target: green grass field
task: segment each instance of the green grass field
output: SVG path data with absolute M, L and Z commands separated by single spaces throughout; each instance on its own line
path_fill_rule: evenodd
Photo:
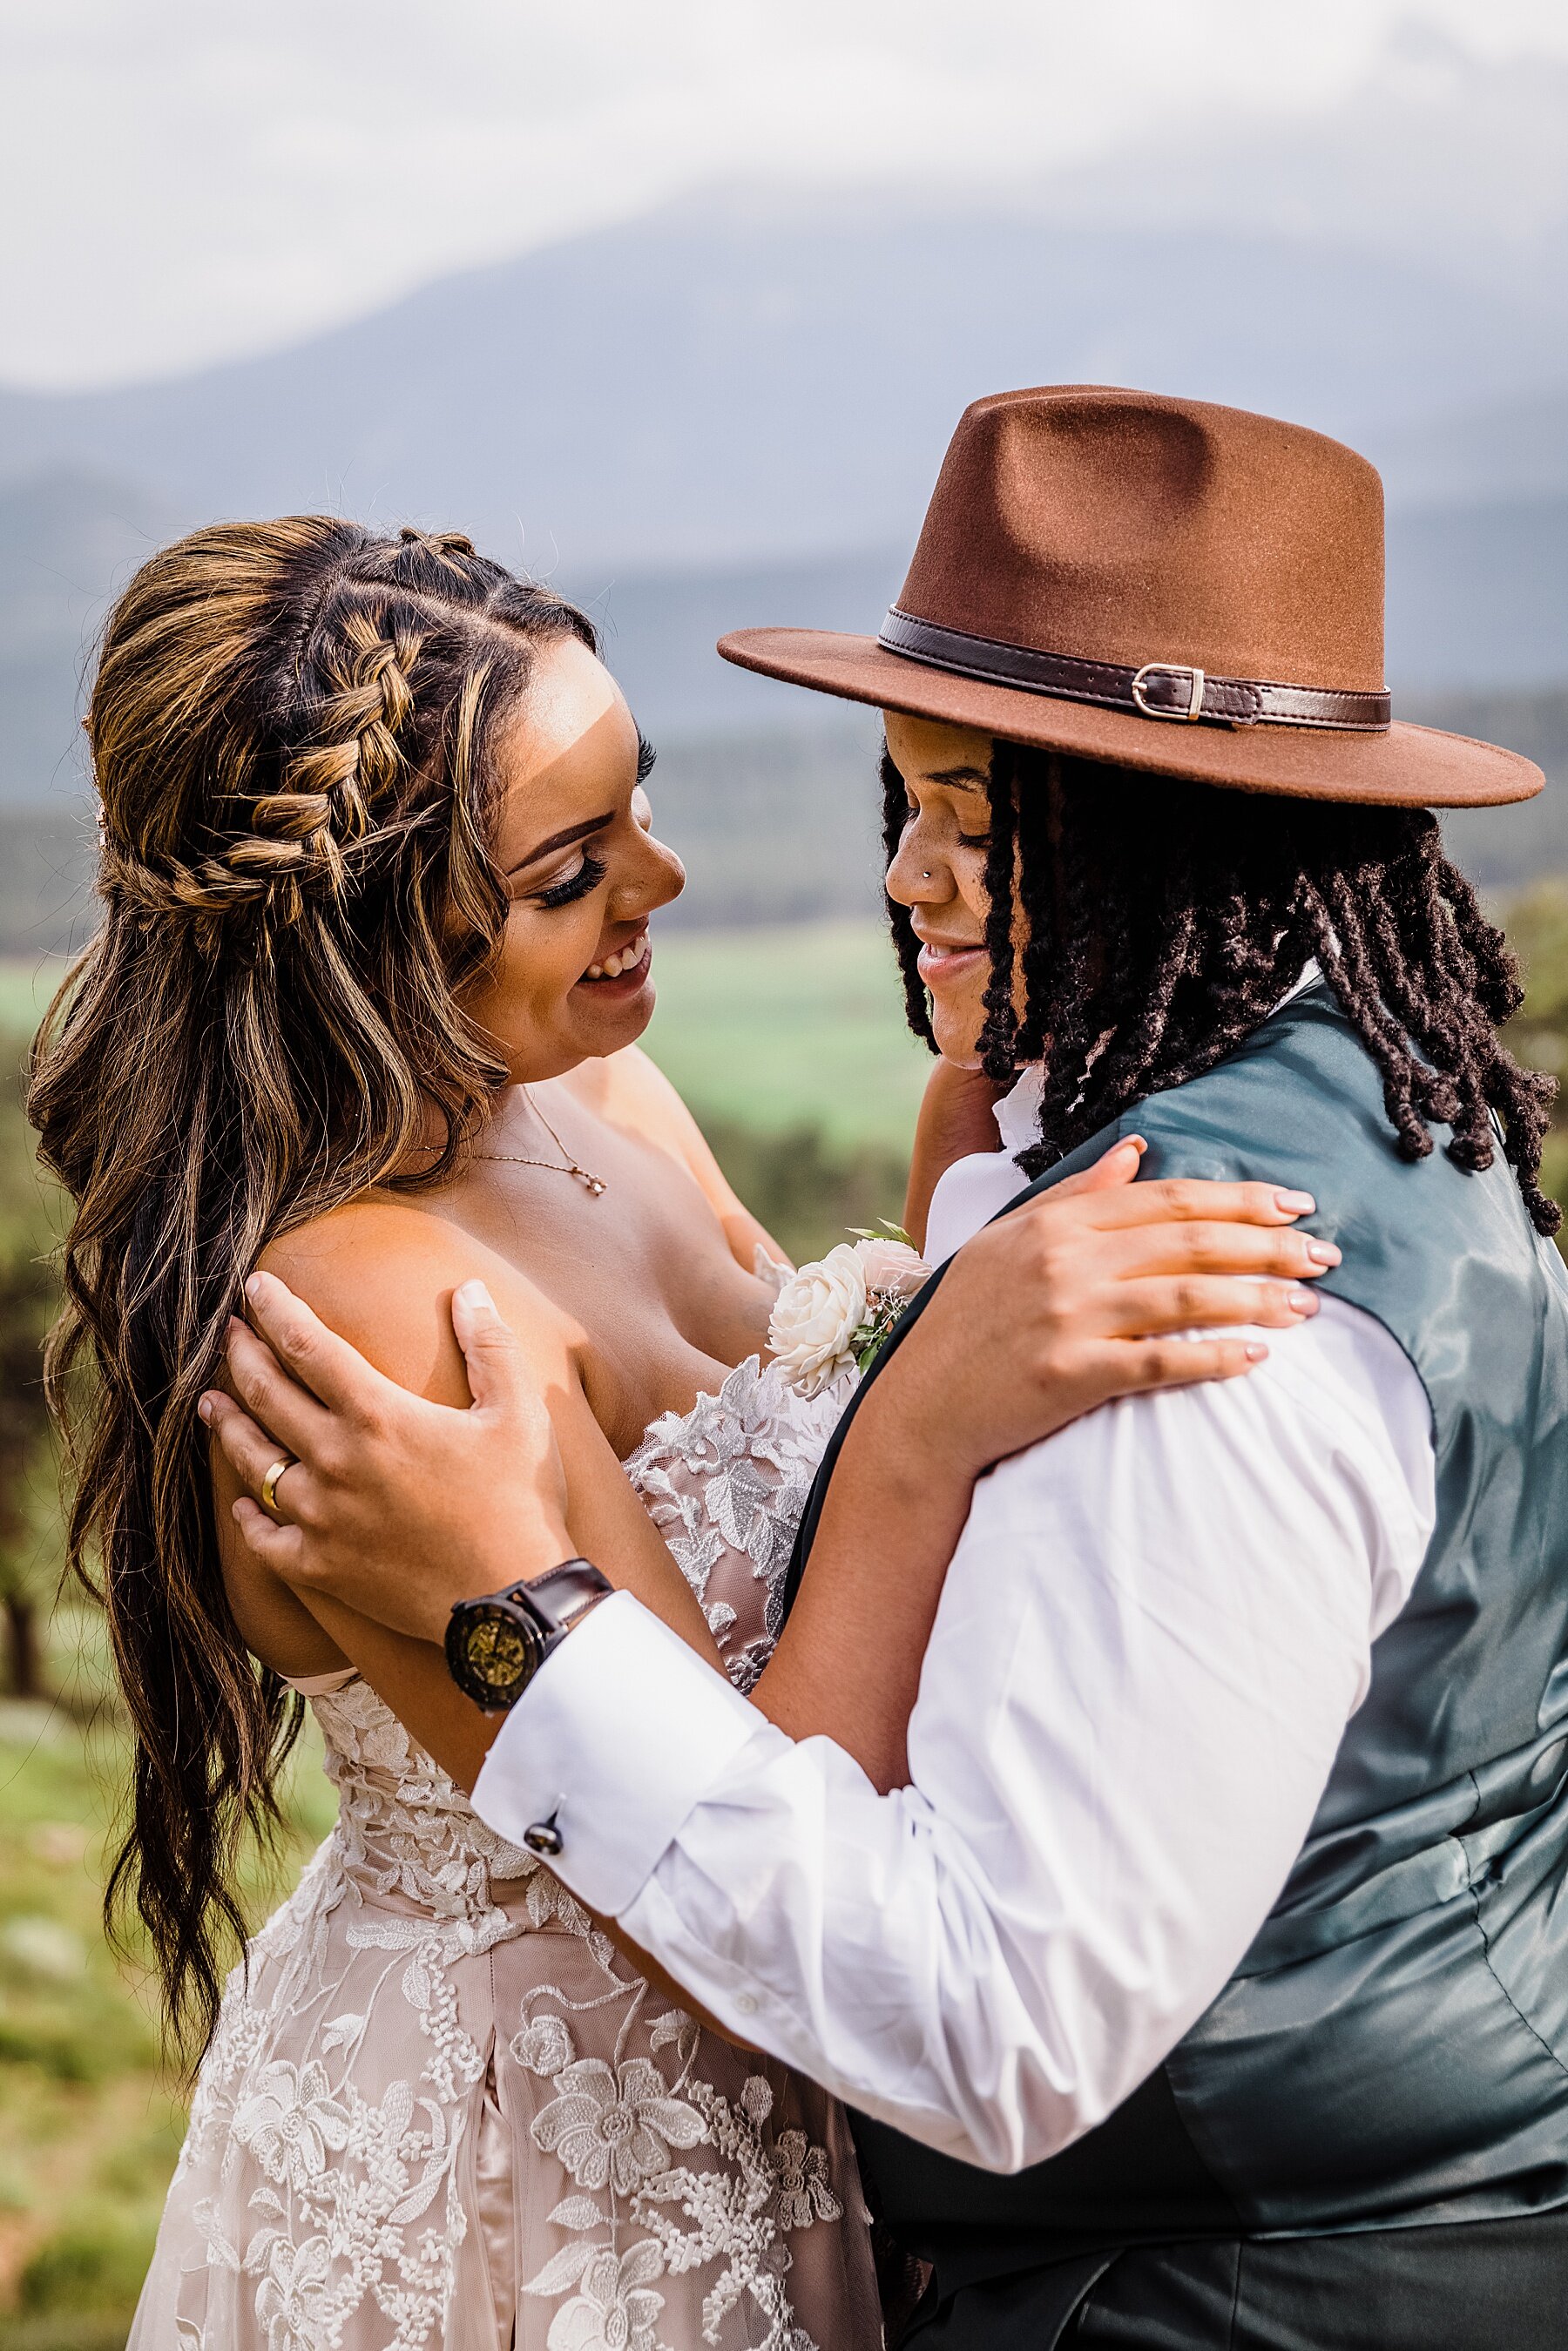
M 875 923 L 846 922 L 752 931 L 678 934 L 654 943 L 658 1006 L 646 1040 L 648 1049 L 698 1113 L 769 1131 L 804 1124 L 820 1126 L 831 1144 L 907 1145 L 930 1060 L 905 1027 L 898 977 L 885 934 Z
M 146 1971 L 110 1951 L 101 1932 L 100 1898 L 113 1806 L 123 1782 L 127 1744 L 113 1707 L 98 1705 L 107 1688 L 99 1619 L 77 1610 L 61 1610 L 50 1643 L 51 1678 L 72 1700 L 54 1707 L 0 1700 L 0 2351 L 118 2351 L 131 2313 L 185 2124 L 182 2089 L 162 2063 Z M 309 1724 L 287 1779 L 287 1835 L 274 1862 L 252 1874 L 247 1907 L 264 1916 L 330 1824 L 334 1805 Z

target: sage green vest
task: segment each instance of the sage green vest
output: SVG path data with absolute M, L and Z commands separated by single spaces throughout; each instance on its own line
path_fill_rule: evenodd
M 1381 1321 L 1416 1367 L 1431 1404 L 1437 1458 L 1437 1529 L 1407 1605 L 1375 1645 L 1371 1694 L 1349 1723 L 1309 1838 L 1275 1907 L 1225 1990 L 1157 2073 L 1102 2127 L 1053 2160 L 1005 2179 L 941 2158 L 873 2122 L 855 2125 L 874 2204 L 907 2244 L 936 2260 L 944 2286 L 1138 2241 L 1261 2234 L 1304 2235 L 1484 2219 L 1568 2205 L 1568 1280 L 1554 1248 L 1538 1240 L 1502 1155 L 1486 1174 L 1463 1173 L 1438 1149 L 1418 1164 L 1399 1157 L 1383 1108 L 1380 1076 L 1324 986 L 1292 999 L 1213 1072 L 1130 1111 L 1115 1129 L 1148 1137 L 1146 1174 L 1276 1180 L 1316 1196 L 1312 1228 L 1340 1242 L 1344 1259 L 1322 1286 Z M 1114 1136 L 1108 1129 L 1042 1179 L 1042 1189 L 1096 1156 Z M 831 1454 L 802 1530 L 797 1567 L 809 1549 Z

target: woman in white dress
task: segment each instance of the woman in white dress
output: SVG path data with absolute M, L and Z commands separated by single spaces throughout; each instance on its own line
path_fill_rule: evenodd
M 831 2098 L 709 2031 L 644 1979 L 532 1855 L 500 1844 L 399 1720 L 445 1676 L 438 1656 L 271 1579 L 236 1536 L 234 1484 L 195 1416 L 258 1255 L 392 1376 L 439 1401 L 468 1401 L 448 1310 L 457 1286 L 482 1278 L 526 1343 L 560 1444 L 571 1532 L 583 1552 L 624 1555 L 628 1512 L 643 1531 L 640 1573 L 688 1636 L 748 1686 L 766 1670 L 794 1523 L 842 1395 L 801 1399 L 762 1357 L 779 1254 L 728 1188 L 687 1113 L 634 1045 L 652 1011 L 647 919 L 682 886 L 640 790 L 650 757 L 574 608 L 477 557 L 466 541 L 307 517 L 204 530 L 143 566 L 110 615 L 88 721 L 101 806 L 103 926 L 45 1023 L 33 1100 L 46 1154 L 78 1203 L 51 1377 L 79 1447 L 73 1555 L 99 1572 L 135 1746 L 131 1826 L 111 1892 L 146 1924 L 175 2032 L 202 2056 L 191 2123 L 131 2342 L 137 2351 L 871 2351 L 882 2335 L 870 2235 L 844 2121 Z M 1150 1378 L 1245 1370 L 1240 1343 L 1219 1339 L 1157 1362 L 1136 1334 L 1185 1322 L 1289 1320 L 1293 1256 L 1270 1196 L 1238 1206 L 1209 1261 L 1255 1277 L 1245 1300 L 1177 1281 L 1162 1187 L 1145 1186 L 1115 1231 L 1077 1226 L 1071 1364 L 1060 1296 L 979 1312 L 988 1271 L 946 1284 L 898 1379 L 949 1371 L 919 1468 L 935 1499 L 972 1474 L 948 1429 L 1025 1397 L 1030 1433 Z M 335 1831 L 223 1987 L 238 1841 L 267 1821 L 303 1692 L 315 1710 L 340 1804 Z M 914 1593 L 884 1662 L 912 1689 L 935 1593 Z M 857 1638 L 852 1616 L 815 1625 L 821 1685 Z

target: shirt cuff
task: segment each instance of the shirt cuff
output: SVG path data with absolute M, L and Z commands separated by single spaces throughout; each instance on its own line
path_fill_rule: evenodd
M 630 1593 L 617 1593 L 600 1604 L 553 1651 L 502 1724 L 473 1792 L 472 1805 L 486 1823 L 513 1844 L 523 1844 L 527 1829 L 551 1817 L 563 1843 L 549 1867 L 589 1908 L 616 1917 L 632 1902 L 694 1807 L 767 1721 L 748 1701 Z

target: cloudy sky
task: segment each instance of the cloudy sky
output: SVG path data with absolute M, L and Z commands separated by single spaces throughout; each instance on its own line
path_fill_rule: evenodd
M 1448 42 L 1448 79 L 1540 57 L 1568 66 L 1568 8 L 1556 0 L 0 0 L 0 196 L 10 228 L 0 251 L 0 381 L 41 386 L 120 381 L 269 347 L 382 304 L 434 276 L 636 212 L 684 190 L 744 176 L 805 185 L 887 180 L 957 192 L 1092 162 L 1213 121 L 1227 131 L 1363 102 L 1394 54 L 1419 72 L 1422 35 Z M 1526 202 L 1532 157 L 1512 155 Z

